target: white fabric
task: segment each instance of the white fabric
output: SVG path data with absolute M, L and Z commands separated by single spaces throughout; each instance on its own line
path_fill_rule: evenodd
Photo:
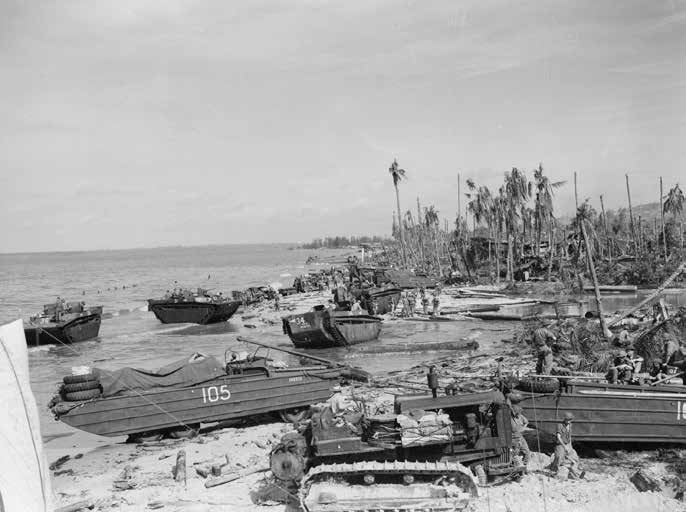
M 0 347 L 0 407 L 4 417 L 0 423 L 0 490 L 5 512 L 47 512 L 52 510 L 50 478 L 48 467 L 43 452 L 38 413 L 34 396 L 30 387 L 29 378 L 28 355 L 22 320 L 17 320 L 12 323 L 0 326 L 0 341 L 4 349 Z

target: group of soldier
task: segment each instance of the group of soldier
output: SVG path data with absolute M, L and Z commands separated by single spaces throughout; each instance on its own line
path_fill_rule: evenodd
M 417 303 L 421 304 L 422 310 L 424 315 L 430 315 L 437 316 L 439 313 L 440 301 L 439 296 L 440 292 L 440 288 L 436 287 L 431 295 L 423 288 L 401 292 L 400 303 L 401 306 L 400 317 L 410 317 L 415 315 Z M 431 311 L 428 310 L 431 305 Z

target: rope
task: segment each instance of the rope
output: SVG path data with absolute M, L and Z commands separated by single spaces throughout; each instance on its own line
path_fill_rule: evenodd
M 543 503 L 544 507 L 544 512 L 547 512 L 547 502 L 545 488 L 545 483 L 542 475 L 541 474 L 540 483 L 541 481 Z M 530 391 L 531 394 L 533 411 L 534 415 L 534 423 L 538 425 L 536 407 L 536 402 L 533 390 Z M 536 433 L 538 453 L 541 453 L 541 446 L 539 430 L 540 429 L 536 428 Z
M 29 414 L 21 384 L 8 350 L 5 345 L 4 340 L 1 336 L 0 339 L 0 344 L 6 356 L 18 387 L 27 423 L 29 427 L 31 440 L 38 466 L 42 497 L 43 497 L 44 510 L 47 512 L 47 498 L 45 494 L 45 486 L 40 455 L 34 437 L 33 427 L 31 423 Z

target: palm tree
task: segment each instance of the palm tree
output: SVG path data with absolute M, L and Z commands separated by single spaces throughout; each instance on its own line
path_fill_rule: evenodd
M 514 255 L 513 246 L 518 238 L 518 219 L 522 208 L 530 197 L 532 190 L 532 185 L 527 179 L 524 172 L 516 168 L 512 168 L 511 172 L 505 174 L 504 192 L 503 196 L 506 203 L 505 218 L 505 223 L 508 239 L 507 280 L 514 281 Z
M 439 251 L 438 244 L 438 223 L 439 225 L 438 211 L 436 211 L 433 205 L 432 205 L 425 209 L 424 215 L 425 217 L 425 224 L 429 233 L 433 232 L 435 251 L 436 261 L 439 275 L 442 275 L 442 271 L 440 261 Z
M 601 297 L 598 284 L 597 276 L 592 256 L 592 252 L 587 231 L 587 226 L 592 223 L 595 212 L 587 200 L 580 206 L 577 211 L 576 221 L 580 228 L 584 243 L 589 267 L 594 287 L 598 315 L 600 320 L 601 329 L 604 337 L 608 337 L 609 330 L 606 325 L 605 319 L 602 308 Z
M 670 189 L 663 204 L 663 213 L 667 214 L 671 213 L 675 218 L 681 215 L 684 209 L 686 203 L 686 199 L 683 192 L 678 183 L 671 189 Z
M 554 190 L 560 187 L 566 183 L 565 181 L 551 182 L 549 178 L 543 174 L 543 170 L 542 163 L 539 163 L 538 168 L 534 170 L 535 204 L 534 210 L 537 238 L 537 246 L 536 255 L 540 254 L 540 244 L 543 227 L 547 226 L 549 238 L 551 238 L 552 225 L 554 209 L 553 202 Z
M 400 181 L 406 177 L 406 171 L 403 169 L 398 167 L 397 159 L 395 159 L 388 170 L 392 177 L 396 195 L 397 209 L 397 214 L 399 222 L 399 229 L 401 250 L 402 254 L 403 264 L 406 265 L 406 257 L 404 243 L 404 239 L 402 222 L 402 218 L 399 199 L 399 190 L 398 185 Z

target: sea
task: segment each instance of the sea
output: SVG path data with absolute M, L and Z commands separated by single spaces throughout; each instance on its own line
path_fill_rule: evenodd
M 247 327 L 240 310 L 228 322 L 206 326 L 161 324 L 147 308 L 147 299 L 161 296 L 173 287 L 206 288 L 229 295 L 232 290 L 264 285 L 291 286 L 295 277 L 307 272 L 329 267 L 357 251 L 351 249 L 329 250 L 305 250 L 282 244 L 258 244 L 73 252 L 0 254 L 0 322 L 5 323 L 20 318 L 27 319 L 60 296 L 68 301 L 83 300 L 89 305 L 103 305 L 104 311 L 100 334 L 96 339 L 71 345 L 33 347 L 28 350 L 31 384 L 39 409 L 42 435 L 47 449 L 69 447 L 87 449 L 113 441 L 78 431 L 53 419 L 47 405 L 63 376 L 71 372 L 72 367 L 87 366 L 114 369 L 126 366 L 155 369 L 196 352 L 213 355 L 223 361 L 226 351 L 255 349 L 236 340 L 237 334 L 248 335 L 275 347 L 293 348 L 288 338 L 277 328 L 261 331 Z M 488 322 L 471 320 L 454 322 L 386 322 L 379 341 L 346 349 L 316 351 L 317 355 L 355 365 L 376 374 L 405 368 L 449 354 L 462 344 L 478 341 L 481 348 L 498 346 L 507 342 L 518 327 L 517 322 Z M 643 291 L 637 295 L 604 298 L 608 310 L 625 308 L 637 302 L 649 291 Z M 669 303 L 686 306 L 686 293 L 668 295 Z M 298 363 L 294 358 L 275 351 L 269 354 L 290 364 Z M 316 257 L 320 263 L 306 264 L 309 257 Z

